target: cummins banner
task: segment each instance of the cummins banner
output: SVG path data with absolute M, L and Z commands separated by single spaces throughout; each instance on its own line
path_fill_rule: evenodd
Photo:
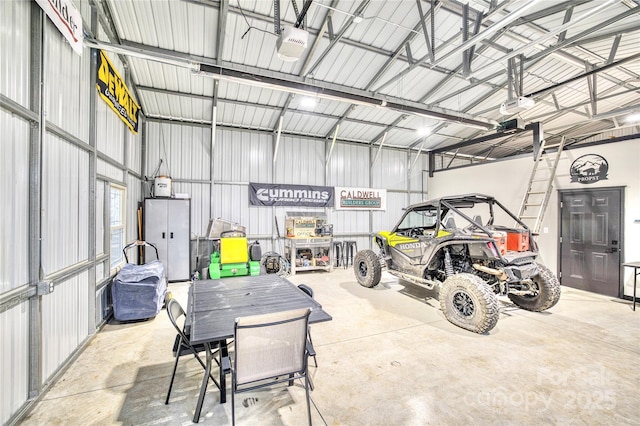
M 249 199 L 250 205 L 259 206 L 288 206 L 311 207 L 333 207 L 334 203 L 334 191 L 332 187 L 301 185 L 297 185 L 249 183 Z

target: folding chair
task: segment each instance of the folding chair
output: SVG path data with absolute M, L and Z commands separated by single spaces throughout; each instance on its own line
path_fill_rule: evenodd
M 189 335 L 185 332 L 184 327 L 179 327 L 178 322 L 182 317 L 186 317 L 185 312 L 177 300 L 171 298 L 167 305 L 166 309 L 170 320 L 177 332 L 173 347 L 173 352 L 176 359 L 174 365 L 169 387 L 166 398 L 165 404 L 169 403 L 170 396 L 172 389 L 179 360 L 181 356 L 192 354 L 203 368 L 207 368 L 198 354 L 206 350 L 205 344 L 193 345 L 189 344 Z M 219 348 L 218 342 L 209 344 L 216 352 Z M 220 390 L 220 385 L 213 376 L 209 374 L 210 378 Z M 217 359 L 215 363 L 219 363 Z
M 235 425 L 235 394 L 241 392 L 252 391 L 263 387 L 285 382 L 292 386 L 294 379 L 304 379 L 307 407 L 308 421 L 311 426 L 311 415 L 309 389 L 307 339 L 310 308 L 236 318 L 234 334 L 235 342 L 234 360 L 231 367 L 232 377 L 232 424 Z

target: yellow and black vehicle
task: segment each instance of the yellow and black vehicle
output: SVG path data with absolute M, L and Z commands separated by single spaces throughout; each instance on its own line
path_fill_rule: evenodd
M 520 308 L 537 312 L 549 309 L 558 302 L 560 295 L 560 282 L 549 269 L 537 262 L 538 249 L 530 229 L 495 198 L 480 193 L 438 198 L 409 206 L 391 232 L 382 231 L 375 235 L 374 242 L 380 251 L 364 250 L 357 252 L 354 262 L 354 272 L 359 283 L 366 287 L 374 287 L 379 283 L 383 267 L 393 275 L 431 290 L 438 287 L 440 305 L 447 319 L 455 325 L 477 333 L 486 333 L 496 325 L 499 317 L 498 296 L 506 296 Z

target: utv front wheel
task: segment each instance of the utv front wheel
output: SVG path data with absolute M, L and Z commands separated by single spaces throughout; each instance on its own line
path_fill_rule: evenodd
M 371 250 L 364 250 L 357 252 L 353 263 L 355 276 L 360 285 L 369 288 L 375 287 L 380 281 L 382 268 L 380 262 L 376 253 Z
M 533 285 L 533 291 L 528 295 L 521 295 L 509 294 L 508 296 L 511 301 L 519 307 L 523 309 L 536 312 L 540 312 L 548 309 L 554 306 L 558 301 L 561 294 L 560 283 L 554 274 L 545 266 L 538 264 L 539 274 L 532 277 Z
M 472 274 L 460 273 L 447 278 L 440 287 L 439 296 L 441 308 L 446 318 L 453 324 L 467 330 L 480 334 L 488 332 L 495 327 L 499 318 L 499 309 L 497 297 L 481 278 Z

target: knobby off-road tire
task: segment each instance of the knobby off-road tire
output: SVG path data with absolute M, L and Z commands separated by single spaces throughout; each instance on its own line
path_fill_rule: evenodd
M 441 308 L 446 318 L 453 324 L 467 330 L 481 334 L 488 332 L 495 327 L 499 318 L 499 307 L 497 297 L 482 279 L 472 274 L 460 273 L 446 279 L 440 287 L 439 296 Z
M 540 312 L 548 309 L 554 306 L 559 300 L 561 293 L 560 283 L 557 278 L 548 268 L 541 264 L 537 264 L 540 273 L 532 278 L 534 285 L 538 287 L 538 295 L 517 295 L 509 294 L 508 296 L 511 301 L 519 307 L 523 309 L 536 312 Z
M 365 287 L 370 288 L 375 287 L 380 282 L 381 276 L 381 270 L 382 268 L 378 257 L 374 251 L 370 250 L 363 250 L 357 252 L 353 261 L 354 273 L 359 284 Z

